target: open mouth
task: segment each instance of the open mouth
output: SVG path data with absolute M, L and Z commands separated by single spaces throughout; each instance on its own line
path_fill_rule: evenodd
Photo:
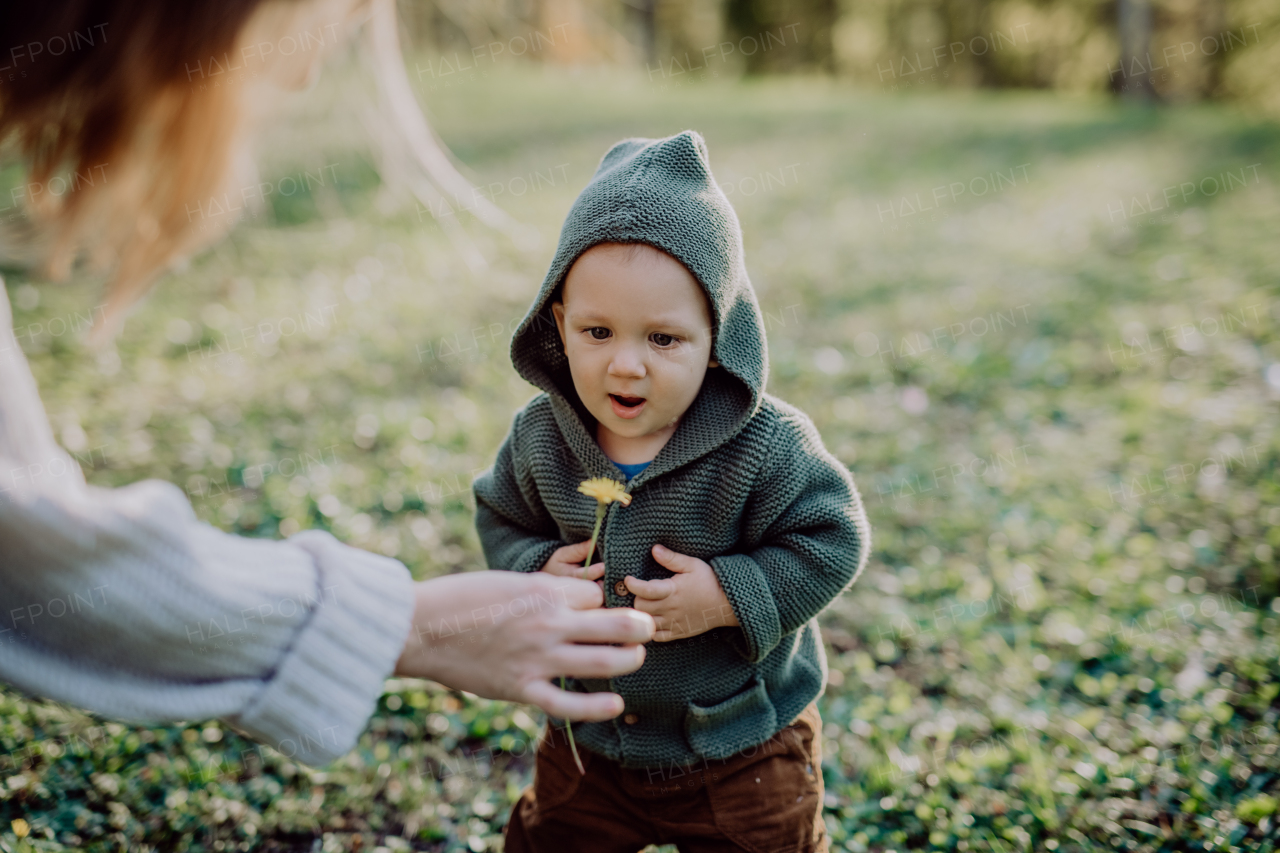
M 630 419 L 639 415 L 646 402 L 646 398 L 630 396 L 609 394 L 611 405 L 615 414 L 619 417 L 626 419 Z

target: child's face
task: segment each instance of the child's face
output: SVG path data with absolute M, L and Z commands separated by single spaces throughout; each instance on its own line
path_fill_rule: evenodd
M 708 367 L 717 365 L 710 359 L 712 319 L 707 297 L 695 278 L 679 261 L 653 247 L 641 246 L 632 260 L 626 256 L 630 247 L 607 243 L 594 246 L 578 258 L 565 278 L 561 300 L 552 306 L 578 395 L 601 427 L 626 440 L 671 432 L 698 394 Z

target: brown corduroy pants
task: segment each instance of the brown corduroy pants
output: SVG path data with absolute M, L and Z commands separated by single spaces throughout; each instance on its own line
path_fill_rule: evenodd
M 763 744 L 720 760 L 711 759 L 679 767 L 627 769 L 600 755 L 578 748 L 587 773 L 579 774 L 563 730 L 547 728 L 537 748 L 534 783 L 517 801 L 505 831 L 507 853 L 637 853 L 650 844 L 675 844 L 682 853 L 827 853 L 829 843 L 822 817 L 821 721 L 816 705 L 811 703 L 792 723 Z

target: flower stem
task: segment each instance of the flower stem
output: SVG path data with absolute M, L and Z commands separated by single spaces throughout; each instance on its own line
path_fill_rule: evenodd
M 566 730 L 573 757 L 581 775 L 585 776 L 585 769 L 578 753 L 574 739 L 570 722 L 566 718 Z M 565 689 L 566 684 L 565 677 L 561 675 L 560 680 L 562 689 Z
M 607 507 L 604 502 L 598 502 L 596 512 L 596 519 L 584 567 L 590 567 L 591 561 L 599 535 Z
M 607 508 L 605 502 L 598 502 L 597 507 L 595 524 L 584 566 L 589 568 Z M 585 769 L 577 751 L 571 724 L 566 718 L 566 731 L 573 757 L 581 775 L 585 776 Z M 565 676 L 560 676 L 561 689 L 565 689 L 566 683 Z

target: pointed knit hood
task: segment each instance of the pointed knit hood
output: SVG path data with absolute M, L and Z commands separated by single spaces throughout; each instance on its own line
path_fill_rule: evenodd
M 713 357 L 721 367 L 709 369 L 698 397 L 686 413 L 677 432 L 643 477 L 655 476 L 705 454 L 733 436 L 758 409 L 767 378 L 767 355 L 762 316 L 745 269 L 740 225 L 730 203 L 712 176 L 706 144 L 699 133 L 689 130 L 664 139 L 628 139 L 614 145 L 604 157 L 592 179 L 573 204 L 562 229 L 557 251 L 532 307 L 512 338 L 511 357 L 518 374 L 552 396 L 561 426 L 579 434 L 565 436 L 580 453 L 595 456 L 585 444 L 594 445 L 594 420 L 578 398 L 550 306 L 571 265 L 589 248 L 603 242 L 644 243 L 663 250 L 684 264 L 708 294 L 714 316 Z

